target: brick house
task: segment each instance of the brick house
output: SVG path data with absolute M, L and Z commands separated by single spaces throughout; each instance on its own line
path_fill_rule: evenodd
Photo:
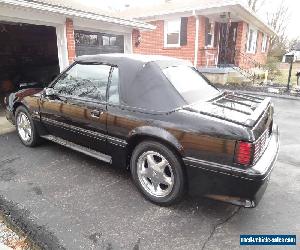
M 189 60 L 209 77 L 215 78 L 221 82 L 228 76 L 227 72 L 232 69 L 237 70 L 245 75 L 254 68 L 265 63 L 268 49 L 268 40 L 273 31 L 252 12 L 235 0 L 188 0 L 184 1 L 176 0 L 169 0 L 164 3 L 145 8 L 128 8 L 119 12 L 106 9 L 102 6 L 96 7 L 89 7 L 83 1 L 75 0 L 0 0 L 0 94 L 9 91 L 23 82 L 50 82 L 55 76 L 72 62 L 76 56 L 88 54 L 111 53 L 127 53 L 158 54 L 171 56 Z
M 0 93 L 11 91 L 14 87 L 23 82 L 50 82 L 54 76 L 64 69 L 74 60 L 75 56 L 86 54 L 110 53 L 114 52 L 123 53 L 132 53 L 132 31 L 136 29 L 143 31 L 155 29 L 153 25 L 141 21 L 123 18 L 121 18 L 106 10 L 87 6 L 84 1 L 72 0 L 67 1 L 61 0 L 0 0 Z
M 129 9 L 122 13 L 124 16 L 137 18 L 156 26 L 156 30 L 144 31 L 135 30 L 133 33 L 133 49 L 134 53 L 147 54 L 157 54 L 171 56 L 189 60 L 210 78 L 220 80 L 218 74 L 227 76 L 227 72 L 237 71 L 244 76 L 250 76 L 265 64 L 269 47 L 269 37 L 273 34 L 273 30 L 249 9 L 238 1 L 230 0 L 189 0 L 185 1 L 173 0 L 168 0 L 161 4 L 152 7 Z

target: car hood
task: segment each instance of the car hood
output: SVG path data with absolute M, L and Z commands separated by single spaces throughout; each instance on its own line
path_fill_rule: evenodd
M 23 98 L 27 96 L 39 94 L 43 89 L 44 88 L 27 88 L 25 89 L 19 90 L 18 92 L 14 93 L 16 97 L 21 98 Z
M 192 112 L 200 113 L 206 115 L 211 116 L 235 123 L 241 125 L 249 127 L 253 127 L 260 119 L 264 115 L 271 115 L 267 112 L 270 108 L 270 98 L 263 98 L 246 94 L 242 94 L 231 92 L 225 92 L 210 101 L 200 102 L 185 107 L 182 109 Z

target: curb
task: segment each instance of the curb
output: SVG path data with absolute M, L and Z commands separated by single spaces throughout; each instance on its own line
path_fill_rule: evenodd
M 22 208 L 20 208 L 18 204 L 7 200 L 0 194 L 0 212 L 7 221 L 10 226 L 14 228 L 18 229 L 25 233 L 28 239 L 32 244 L 32 245 L 38 249 L 46 249 L 65 250 L 65 247 L 61 245 L 58 238 L 51 232 L 47 229 L 46 225 L 39 225 L 34 222 L 30 217 L 30 212 Z
M 269 93 L 260 92 L 246 91 L 238 91 L 240 92 L 256 95 L 271 97 L 276 98 L 280 98 L 290 100 L 299 100 L 300 102 L 300 97 L 293 96 L 281 95 Z
M 243 90 L 238 90 L 226 89 L 222 89 L 224 90 L 233 91 L 233 92 L 249 94 L 261 96 L 271 97 L 275 98 L 279 98 L 291 100 L 299 100 L 300 102 L 300 97 L 292 96 L 282 95 L 269 93 L 259 92 Z
M 3 130 L 0 126 L 0 135 L 2 135 L 10 133 L 16 130 L 13 126 L 13 128 L 3 128 Z M 1 247 L 0 249 L 1 250 Z

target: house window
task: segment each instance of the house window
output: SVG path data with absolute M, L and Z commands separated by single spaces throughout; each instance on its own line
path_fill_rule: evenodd
M 256 53 L 257 41 L 257 30 L 256 30 L 253 28 L 249 28 L 248 34 L 247 47 L 247 51 L 248 53 L 252 53 L 254 54 Z
M 267 50 L 267 46 L 268 38 L 266 34 L 263 34 L 262 43 L 261 51 L 264 52 L 268 51 Z
M 209 18 L 206 18 L 205 21 L 205 46 L 208 47 L 213 47 L 214 39 L 214 23 L 209 20 Z
M 75 41 L 76 45 L 94 46 L 97 46 L 99 44 L 98 39 L 98 38 L 97 34 L 83 33 L 75 32 L 74 37 L 75 35 Z
M 173 20 L 168 20 L 164 22 L 164 46 L 167 47 L 179 47 L 180 45 L 180 33 L 181 23 L 181 19 L 177 19 Z

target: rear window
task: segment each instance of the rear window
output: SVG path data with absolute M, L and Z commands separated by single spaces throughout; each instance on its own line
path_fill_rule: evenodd
M 195 68 L 188 66 L 174 66 L 163 69 L 165 75 L 171 83 L 187 103 L 190 104 L 200 101 L 212 99 L 214 97 L 219 94 L 218 90 L 207 82 Z

